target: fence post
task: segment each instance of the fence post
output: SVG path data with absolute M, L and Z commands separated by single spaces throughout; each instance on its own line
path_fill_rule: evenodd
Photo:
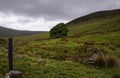
M 13 50 L 12 47 L 13 39 L 12 38 L 8 38 L 8 43 L 9 51 L 8 55 L 9 65 L 9 71 L 6 75 L 5 78 L 22 78 L 22 73 L 19 71 L 17 71 L 13 70 L 13 63 L 12 50 Z
M 9 71 L 13 70 L 13 64 L 12 51 L 12 43 L 13 39 L 12 38 L 8 38 L 9 43 L 8 41 L 9 45 L 8 43 L 9 51 L 9 55 L 8 53 L 9 59 L 8 57 L 9 63 Z

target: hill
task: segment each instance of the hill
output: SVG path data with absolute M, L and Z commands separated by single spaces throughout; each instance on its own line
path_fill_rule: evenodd
M 120 17 L 120 9 L 117 9 L 115 10 L 101 11 L 92 13 L 81 17 L 75 19 L 67 23 L 68 26 L 75 26 L 77 24 L 83 23 L 88 21 L 98 19 L 109 18 Z
M 28 35 L 39 34 L 44 32 L 46 31 L 23 31 L 11 29 L 0 26 L 0 36 L 5 36 L 3 37 L 8 36 L 24 36 Z

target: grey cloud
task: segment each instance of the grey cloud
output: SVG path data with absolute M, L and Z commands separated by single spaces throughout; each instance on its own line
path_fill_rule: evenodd
M 51 20 L 55 19 L 59 19 L 70 20 L 83 15 L 93 12 L 101 10 L 105 10 L 114 9 L 120 8 L 120 0 L 0 0 L 0 12 L 9 13 L 13 13 L 18 15 L 22 15 L 34 18 L 44 17 L 43 18 Z
M 17 22 L 25 24 L 26 23 L 32 22 L 32 20 L 28 19 L 18 19 Z

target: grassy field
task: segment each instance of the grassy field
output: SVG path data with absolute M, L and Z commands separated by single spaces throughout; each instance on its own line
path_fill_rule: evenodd
M 49 39 L 49 33 L 38 34 L 30 36 L 16 37 L 14 37 L 14 43 L 13 47 L 14 51 L 14 69 L 22 71 L 23 75 L 23 78 L 120 78 L 120 67 L 100 67 L 93 65 L 89 65 L 87 61 L 90 56 L 91 51 L 88 49 L 97 51 L 98 52 L 102 50 L 107 53 L 107 55 L 115 56 L 116 58 L 120 59 L 120 17 L 116 16 L 112 16 L 114 17 L 110 17 L 98 19 L 92 19 L 88 21 L 81 23 L 76 23 L 72 26 L 68 27 L 69 29 L 68 37 L 62 38 L 53 39 Z M 7 42 L 2 41 L 0 46 L 0 78 L 4 78 L 5 75 L 8 70 L 8 66 L 7 55 L 3 50 L 7 46 L 2 44 L 7 44 Z

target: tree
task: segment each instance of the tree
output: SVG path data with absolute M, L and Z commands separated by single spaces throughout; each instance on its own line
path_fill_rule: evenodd
M 67 26 L 63 23 L 60 23 L 58 24 L 50 30 L 50 37 L 53 38 L 59 38 L 67 36 L 68 30 Z

